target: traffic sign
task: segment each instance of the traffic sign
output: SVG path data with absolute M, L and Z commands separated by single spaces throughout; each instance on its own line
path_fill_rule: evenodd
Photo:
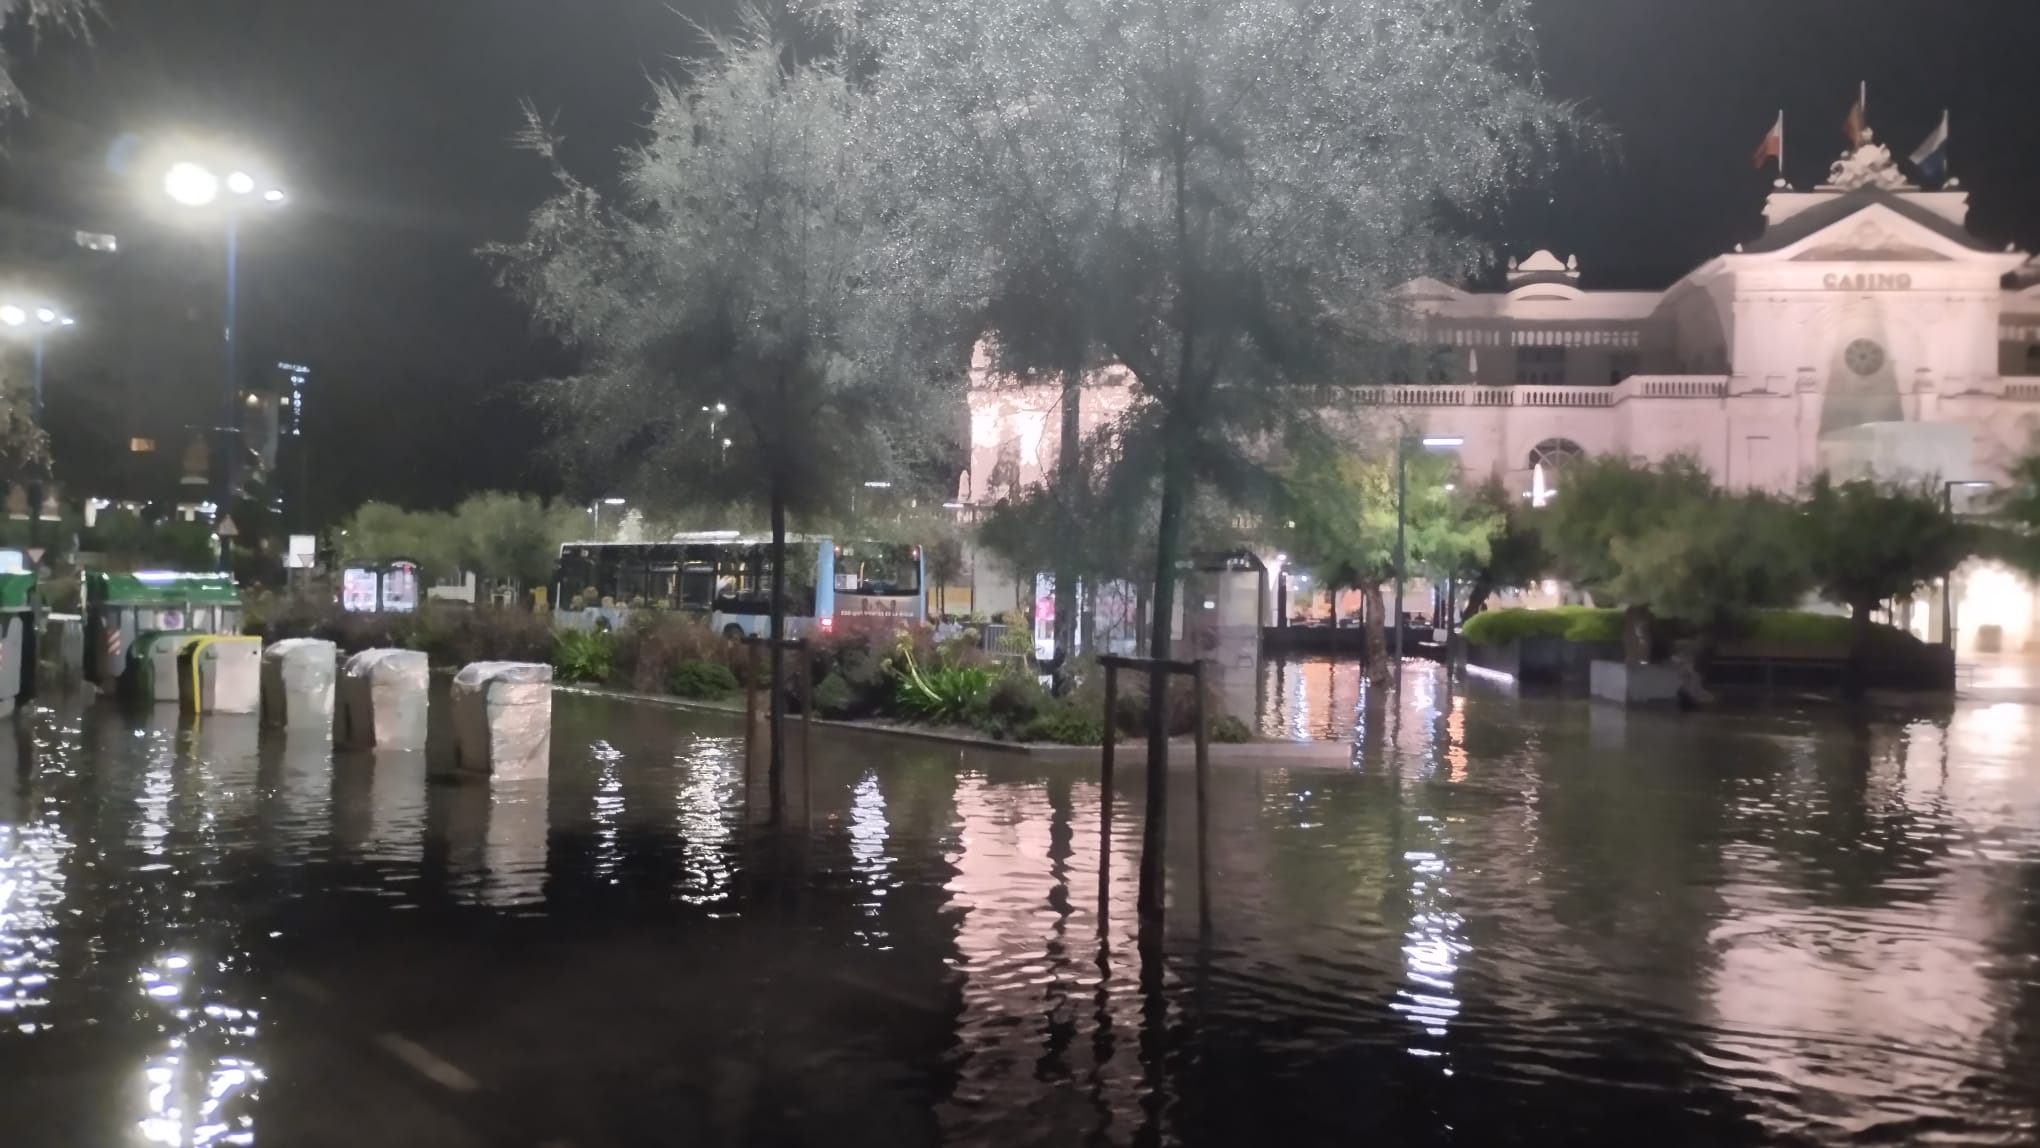
M 239 532 L 237 527 L 230 515 L 222 515 L 215 529 L 215 534 L 222 539 L 230 539 L 238 537 Z

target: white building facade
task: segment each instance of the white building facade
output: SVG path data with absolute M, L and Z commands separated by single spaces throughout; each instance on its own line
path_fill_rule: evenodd
M 1363 392 L 1383 417 L 1427 434 L 1460 437 L 1462 465 L 1472 478 L 1494 475 L 1527 498 L 1563 497 L 1563 465 L 1577 455 L 1615 453 L 1655 460 L 1682 453 L 1698 459 L 1724 487 L 1797 492 L 1820 473 L 1970 484 L 2000 484 L 2013 461 L 2040 448 L 2040 261 L 1982 242 L 1967 231 L 1967 194 L 1959 189 L 1923 190 L 1906 183 L 1881 145 L 1867 144 L 1835 164 L 1828 183 L 1806 192 L 1781 188 L 1767 199 L 1761 234 L 1695 269 L 1662 292 L 1594 291 L 1581 287 L 1579 267 L 1541 251 L 1511 266 L 1503 290 L 1477 293 L 1428 279 L 1404 287 L 1421 352 L 1408 375 Z M 1004 387 L 979 378 L 972 400 L 972 468 L 964 497 L 987 502 L 1045 475 L 1053 464 L 1058 394 L 1053 387 Z M 1973 564 L 1953 581 L 1959 651 L 2040 651 L 2040 600 L 2032 583 L 1996 566 Z M 1086 390 L 1087 430 L 1124 405 L 1124 383 Z M 1940 641 L 1939 609 L 1915 611 L 1915 631 Z M 1964 484 L 1950 494 L 1960 510 L 1989 491 Z

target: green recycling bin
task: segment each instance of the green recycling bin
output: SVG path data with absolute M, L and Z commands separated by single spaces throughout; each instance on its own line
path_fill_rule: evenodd
M 148 632 L 232 635 L 239 631 L 242 605 L 232 580 L 225 574 L 147 571 L 132 573 L 90 572 L 85 580 L 85 676 L 106 694 L 125 688 L 134 643 Z M 176 701 L 174 676 L 164 679 L 170 683 L 169 701 Z
M 14 713 L 20 701 L 33 695 L 35 682 L 35 576 L 29 573 L 0 574 L 0 717 Z
M 160 703 L 178 703 L 181 697 L 180 658 L 187 648 L 208 635 L 183 631 L 173 632 L 152 631 L 137 637 L 129 654 L 126 672 L 122 680 L 122 692 L 131 700 Z

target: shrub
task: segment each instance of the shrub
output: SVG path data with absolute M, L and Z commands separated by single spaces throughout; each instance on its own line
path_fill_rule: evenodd
M 1017 741 L 1089 746 L 1103 744 L 1103 724 L 1098 709 L 1084 709 L 1066 698 L 1056 701 L 1052 707 L 1038 714 L 1015 733 Z
M 815 714 L 827 719 L 842 720 L 855 716 L 855 693 L 844 677 L 838 673 L 833 673 L 815 683 Z
M 612 674 L 614 649 L 608 635 L 594 631 L 560 630 L 555 635 L 552 661 L 559 681 L 605 683 Z
M 901 677 L 894 691 L 894 708 L 899 715 L 913 721 L 934 724 L 965 724 L 982 712 L 981 706 L 995 679 L 993 671 L 982 667 L 943 667 L 926 671 L 912 670 Z
M 1466 620 L 1462 633 L 1468 643 L 1480 646 L 1497 646 L 1528 638 L 1544 637 L 1583 642 L 1612 642 L 1621 640 L 1622 611 L 1580 606 L 1563 606 L 1544 609 L 1510 608 L 1485 611 Z
M 1786 645 L 1815 645 L 1846 646 L 1850 641 L 1850 620 L 1847 616 L 1817 614 L 1795 611 L 1762 611 L 1749 616 L 1747 627 L 1749 637 L 1758 641 Z
M 1054 707 L 1057 702 L 1036 678 L 1022 673 L 1008 673 L 998 677 L 986 693 L 971 723 L 980 731 L 996 739 L 1016 738 L 1041 715 Z
M 716 662 L 736 672 L 743 664 L 744 648 L 711 630 L 707 624 L 686 614 L 647 609 L 633 612 L 627 624 L 614 634 L 616 681 L 646 694 L 669 688 L 674 671 L 684 661 Z
M 696 659 L 682 660 L 673 670 L 668 683 L 671 692 L 678 697 L 697 699 L 712 699 L 724 697 L 737 691 L 740 687 L 737 677 L 726 664 Z
M 554 629 L 548 616 L 517 608 L 443 606 L 427 608 L 411 615 L 366 615 L 362 617 L 390 618 L 388 636 L 393 644 L 426 651 L 433 664 L 457 666 L 484 660 L 548 663 L 554 649 Z
M 1243 720 L 1231 714 L 1222 714 L 1212 721 L 1210 732 L 1210 741 L 1220 744 L 1243 744 L 1252 740 L 1252 732 Z
M 1755 612 L 1748 619 L 1743 636 L 1756 641 L 1786 646 L 1847 647 L 1852 641 L 1851 619 L 1845 615 L 1779 610 Z M 1922 644 L 1916 636 L 1891 626 L 1876 623 L 1872 629 L 1871 641 L 1875 647 L 1888 649 Z

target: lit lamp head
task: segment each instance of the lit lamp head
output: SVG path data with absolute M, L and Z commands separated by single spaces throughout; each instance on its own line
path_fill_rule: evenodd
M 12 304 L 0 305 L 0 322 L 8 326 L 19 326 L 25 323 L 28 317 L 27 312 L 21 307 Z
M 218 177 L 201 165 L 187 161 L 174 164 L 166 171 L 163 182 L 165 192 L 174 202 L 191 207 L 200 207 L 211 203 L 218 197 L 220 185 Z

